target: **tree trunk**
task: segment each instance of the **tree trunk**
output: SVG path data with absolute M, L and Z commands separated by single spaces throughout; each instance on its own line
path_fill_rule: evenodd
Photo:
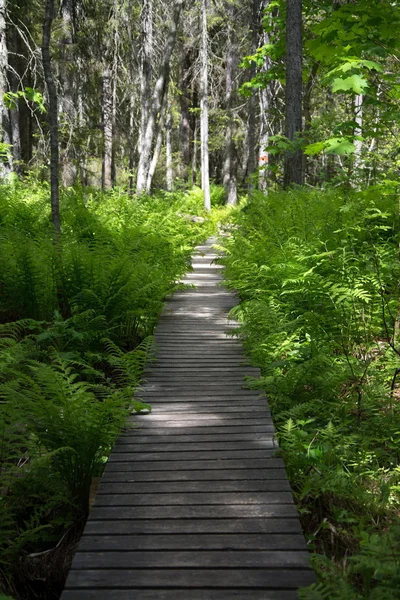
M 237 173 L 236 148 L 234 136 L 235 125 L 233 111 L 233 102 L 236 86 L 235 81 L 235 77 L 237 65 L 237 38 L 234 31 L 235 17 L 235 12 L 233 4 L 228 4 L 226 7 L 228 20 L 228 27 L 226 61 L 226 83 L 225 106 L 227 119 L 226 136 L 225 153 L 223 169 L 223 184 L 227 194 L 227 204 L 232 205 L 237 205 Z
M 103 71 L 103 138 L 104 142 L 103 153 L 102 178 L 102 187 L 104 190 L 108 190 L 112 188 L 112 168 L 113 146 L 113 96 L 112 73 L 109 67 L 105 67 Z
M 46 5 L 42 44 L 42 55 L 43 67 L 49 102 L 48 114 L 50 133 L 50 147 L 51 155 L 50 168 L 51 190 L 51 207 L 52 221 L 55 232 L 55 243 L 60 249 L 60 221 L 59 198 L 59 142 L 58 119 L 58 101 L 57 92 L 51 65 L 50 47 L 51 31 L 54 12 L 54 0 L 47 0 Z
M 146 126 L 141 148 L 141 152 L 139 161 L 137 178 L 136 193 L 140 194 L 145 191 L 150 164 L 151 151 L 153 143 L 156 125 L 156 121 L 161 109 L 165 89 L 168 84 L 170 69 L 170 62 L 175 45 L 179 20 L 184 0 L 175 0 L 174 11 L 168 38 L 164 52 L 164 56 L 159 76 L 155 86 L 152 98 L 151 108 Z
M 13 168 L 16 173 L 21 174 L 23 170 L 22 161 L 21 138 L 20 115 L 20 109 L 21 103 L 20 99 L 16 99 L 13 108 L 9 111 L 10 119 L 10 125 L 12 149 Z M 19 83 L 19 74 L 21 71 L 18 67 L 20 58 L 18 55 L 18 33 L 14 27 L 9 33 L 9 43 L 11 54 L 9 62 L 9 66 L 11 67 L 9 74 L 9 85 L 12 92 L 16 93 L 20 90 Z
M 300 142 L 300 137 L 302 130 L 302 0 L 287 0 L 286 29 L 286 88 L 285 92 L 286 100 L 286 109 L 285 132 L 286 137 L 296 146 L 285 154 L 284 183 L 285 187 L 294 184 L 303 185 L 303 162 L 301 149 L 296 147 Z
M 6 152 L 7 158 L 0 159 L 0 177 L 5 178 L 13 171 L 13 159 L 11 151 L 11 132 L 9 115 L 9 111 L 4 102 L 4 95 L 8 90 L 8 81 L 7 77 L 8 65 L 8 51 L 6 37 L 6 20 L 7 0 L 0 0 L 0 119 L 1 141 L 10 146 Z
M 149 122 L 151 106 L 151 82 L 153 55 L 153 0 L 142 0 L 141 25 L 141 50 L 142 54 L 141 63 L 140 81 L 141 101 L 141 117 L 139 137 L 139 156 L 142 154 L 147 124 Z
M 167 105 L 168 99 L 167 92 L 164 96 L 161 112 L 157 126 L 157 135 L 156 142 L 148 174 L 146 188 L 146 193 L 150 194 L 151 190 L 152 182 L 156 169 L 161 151 L 163 138 L 163 132 L 165 121 L 165 116 Z
M 256 133 L 257 121 L 257 95 L 254 90 L 248 102 L 248 121 L 246 147 L 247 155 L 243 165 L 243 171 L 244 177 L 248 182 L 248 189 L 252 190 L 254 186 L 254 180 L 252 176 L 255 173 L 257 166 L 258 146 Z M 259 44 L 260 16 L 261 0 L 252 0 L 252 11 L 251 28 L 252 34 L 251 54 L 255 54 Z M 253 79 L 256 75 L 257 69 L 253 62 L 250 72 L 250 78 Z
M 187 46 L 184 46 L 183 51 L 183 57 L 181 67 L 180 96 L 181 115 L 180 122 L 179 135 L 181 150 L 183 167 L 182 178 L 186 184 L 188 183 L 190 162 L 190 135 L 191 131 L 190 124 L 190 117 L 189 108 L 190 104 L 189 99 L 189 85 L 191 61 L 190 52 Z
M 363 104 L 364 96 L 361 94 L 356 94 L 354 101 L 354 119 L 357 126 L 354 130 L 354 135 L 358 137 L 362 137 L 363 123 Z M 356 170 L 360 169 L 363 165 L 361 156 L 362 148 L 362 140 L 356 138 L 354 142 L 355 147 L 354 158 L 354 166 Z
M 205 210 L 210 211 L 211 207 L 209 172 L 209 154 L 208 139 L 209 133 L 208 126 L 208 51 L 207 44 L 208 40 L 207 31 L 207 0 L 202 0 L 202 30 L 201 53 L 201 175 L 202 189 L 204 193 L 204 204 Z
M 272 82 L 268 82 L 265 88 L 260 89 L 259 95 L 260 113 L 259 133 L 258 160 L 259 175 L 258 180 L 258 188 L 262 191 L 266 191 L 267 187 L 269 164 L 270 155 L 267 150 L 269 143 L 269 139 L 271 131 L 271 120 L 270 116 L 272 100 Z M 267 73 L 270 69 L 272 65 L 270 57 L 265 57 L 263 64 L 261 69 L 262 73 Z M 269 32 L 263 31 L 262 44 L 267 46 L 270 42 Z M 262 5 L 263 9 L 267 8 L 270 0 L 264 0 Z
M 193 135 L 193 141 L 192 164 L 192 185 L 197 185 L 197 168 L 198 146 L 198 120 L 196 117 L 195 120 Z
M 173 160 L 172 137 L 172 119 L 171 108 L 168 102 L 166 122 L 166 185 L 169 192 L 173 191 Z
M 73 46 L 73 0 L 64 0 L 61 5 L 62 27 L 62 36 L 60 44 L 61 57 L 60 70 L 62 89 L 61 107 L 65 123 L 64 128 L 65 132 L 62 141 L 62 152 L 61 156 L 62 174 L 62 179 L 64 187 L 70 187 L 75 184 L 77 177 L 77 166 L 74 160 L 74 142 L 73 138 L 77 120 L 75 84 Z

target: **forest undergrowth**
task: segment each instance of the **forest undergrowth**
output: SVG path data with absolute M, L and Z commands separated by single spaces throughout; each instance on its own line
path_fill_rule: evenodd
M 87 513 L 92 482 L 101 474 L 114 440 L 131 410 L 141 410 L 141 405 L 133 402 L 132 397 L 146 363 L 152 357 L 153 333 L 165 296 L 177 287 L 176 281 L 188 270 L 193 246 L 215 231 L 215 220 L 206 216 L 203 223 L 192 222 L 191 215 L 203 215 L 201 191 L 195 189 L 185 194 L 159 194 L 134 200 L 122 191 L 102 192 L 76 189 L 65 190 L 61 199 L 62 233 L 61 253 L 54 247 L 47 186 L 33 180 L 27 183 L 0 187 L 0 573 L 0 591 L 19 599 L 38 598 L 42 600 L 57 598 L 63 586 L 73 548 L 79 538 Z
M 298 505 L 320 582 L 300 594 L 306 600 L 393 600 L 400 597 L 400 438 L 399 235 L 398 195 L 395 183 L 388 182 L 361 192 L 346 190 L 272 192 L 267 196 L 257 193 L 235 213 L 231 235 L 223 240 L 226 283 L 240 294 L 241 303 L 232 311 L 240 323 L 240 334 L 254 363 L 261 368 L 262 378 L 250 384 L 266 391 L 276 425 L 282 453 Z

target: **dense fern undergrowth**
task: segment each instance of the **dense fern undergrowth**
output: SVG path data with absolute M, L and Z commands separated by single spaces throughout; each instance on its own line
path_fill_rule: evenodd
M 398 198 L 396 190 L 388 184 L 366 191 L 303 191 L 257 194 L 236 213 L 230 237 L 225 240 L 226 281 L 240 293 L 241 303 L 234 311 L 240 322 L 240 330 L 249 354 L 262 371 L 261 380 L 252 384 L 265 390 L 268 395 L 287 469 L 314 555 L 314 565 L 321 578 L 320 584 L 301 594 L 309 600 L 339 600 L 364 598 L 393 600 L 400 597 L 400 529 L 399 524 L 400 480 L 400 389 L 396 379 L 400 353 L 399 324 Z
M 132 407 L 132 396 L 145 363 L 151 356 L 154 330 L 165 296 L 176 288 L 175 281 L 187 271 L 193 246 L 213 231 L 214 223 L 208 218 L 201 224 L 194 223 L 189 216 L 202 213 L 200 190 L 182 194 L 166 194 L 134 200 L 122 192 L 115 191 L 105 194 L 96 191 L 68 190 L 62 196 L 62 255 L 54 249 L 47 185 L 33 182 L 13 186 L 0 186 L 0 564 L 0 589 L 19 598 L 58 598 L 68 565 L 67 549 L 76 541 L 87 513 L 92 480 L 101 473 L 114 440 Z

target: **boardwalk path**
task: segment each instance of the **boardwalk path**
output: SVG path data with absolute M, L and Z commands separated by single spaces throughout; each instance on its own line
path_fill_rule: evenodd
M 217 285 L 221 278 L 210 239 L 193 259 L 194 272 L 187 275 L 185 281 L 196 284 L 197 288 L 178 293 L 167 303 L 156 332 L 158 350 L 157 357 L 138 396 L 153 406 L 152 414 L 131 418 L 140 425 L 140 430 L 126 432 L 119 439 L 109 461 L 69 576 L 62 600 L 281 600 L 291 600 L 297 598 L 296 589 L 313 581 L 313 575 L 308 565 L 308 555 L 282 461 L 275 456 L 272 419 L 263 396 L 244 387 L 243 377 L 258 374 L 258 370 L 246 365 L 239 341 L 224 334 L 232 325 L 227 321 L 227 312 L 236 303 L 233 295 Z

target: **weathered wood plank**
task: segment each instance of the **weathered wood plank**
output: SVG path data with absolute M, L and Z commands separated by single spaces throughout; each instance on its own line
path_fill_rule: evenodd
M 228 550 L 221 551 L 205 550 L 198 552 L 181 550 L 145 551 L 127 551 L 121 552 L 108 551 L 104 552 L 78 552 L 75 556 L 72 568 L 77 569 L 141 569 L 166 568 L 170 569 L 185 568 L 263 568 L 267 569 L 276 568 L 308 568 L 308 552 L 287 550 L 283 551 L 276 550 L 272 551 L 255 551 L 249 550 L 245 552 Z
M 198 519 L 215 518 L 213 519 L 236 518 L 246 519 L 248 518 L 291 517 L 299 517 L 294 504 L 284 504 L 250 505 L 188 505 L 176 507 L 177 506 L 150 506 L 144 507 L 140 506 L 106 507 L 96 505 L 92 508 L 91 515 L 91 520 L 111 519 L 116 520 L 139 519 L 166 519 L 182 518 L 194 520 Z
M 105 494 L 114 494 L 154 493 L 165 494 L 166 490 L 169 493 L 183 493 L 196 492 L 203 493 L 230 492 L 257 492 L 290 491 L 290 486 L 286 479 L 276 480 L 246 480 L 234 480 L 220 481 L 212 480 L 207 483 L 205 480 L 195 481 L 172 481 L 166 487 L 165 482 L 150 481 L 151 482 L 111 483 L 104 482 L 99 491 L 98 496 Z
M 306 550 L 306 545 L 303 535 L 295 534 L 206 534 L 193 536 L 184 534 L 167 535 L 163 534 L 109 535 L 84 535 L 80 544 L 80 551 L 113 551 L 156 550 L 228 550 Z
M 245 442 L 228 442 L 224 441 L 212 442 L 203 442 L 197 443 L 193 442 L 185 443 L 181 443 L 177 442 L 172 444 L 166 443 L 159 443 L 159 439 L 155 439 L 151 447 L 152 452 L 184 452 L 201 451 L 228 450 L 232 449 L 237 451 L 242 450 L 246 451 L 256 448 L 274 448 L 276 445 L 271 435 L 271 439 L 262 439 L 257 441 Z M 147 452 L 147 448 L 139 444 L 119 443 L 114 449 L 114 453 Z
M 162 518 L 157 520 L 145 518 L 140 520 L 114 519 L 89 520 L 86 526 L 85 535 L 118 535 L 134 536 L 138 534 L 148 535 L 159 534 L 173 535 L 182 534 L 192 538 L 199 535 L 220 533 L 227 534 L 233 533 L 242 535 L 263 533 L 268 535 L 272 534 L 283 535 L 294 533 L 302 535 L 299 519 L 295 517 L 289 517 L 258 518 L 252 518 L 240 519 L 236 518 L 212 519 L 208 518 L 196 520 L 184 519 L 168 519 Z
M 95 501 L 95 507 L 114 507 L 119 506 L 124 507 L 143 506 L 147 507 L 154 506 L 178 506 L 180 507 L 226 505 L 244 505 L 248 506 L 257 505 L 293 504 L 293 500 L 291 492 L 282 492 L 272 491 L 270 492 L 196 492 L 185 493 L 181 492 L 171 493 L 141 493 L 141 492 L 130 494 L 98 494 Z
M 69 579 L 67 583 L 67 588 L 98 588 L 113 587 L 129 589 L 146 588 L 202 588 L 206 587 L 227 589 L 231 588 L 238 589 L 242 588 L 277 589 L 296 589 L 301 586 L 305 586 L 314 582 L 314 577 L 311 571 L 307 569 L 267 569 L 152 569 L 148 571 L 139 569 L 89 570 L 71 570 Z
M 165 469 L 159 470 L 145 470 L 117 471 L 114 469 L 107 469 L 103 476 L 102 482 L 105 485 L 110 482 L 123 482 L 127 483 L 142 482 L 146 482 L 199 481 L 207 481 L 211 482 L 224 481 L 242 481 L 263 480 L 270 482 L 276 480 L 288 480 L 282 464 L 282 468 L 261 469 L 226 469 L 222 466 L 213 470 L 176 470 L 166 471 Z
M 220 460 L 245 459 L 261 459 L 274 456 L 276 450 L 267 449 L 257 450 L 252 449 L 239 451 L 231 450 L 223 450 L 183 452 L 176 451 L 176 452 L 119 452 L 112 453 L 109 460 L 110 463 L 119 462 L 125 462 L 134 463 L 137 461 L 143 462 L 162 461 L 180 461 L 184 462 L 197 461 L 213 460 L 217 462 Z
M 277 591 L 271 590 L 242 590 L 240 591 L 232 589 L 228 591 L 203 588 L 200 590 L 190 589 L 180 590 L 176 589 L 172 590 L 162 590 L 159 588 L 151 590 L 143 590 L 131 588 L 128 590 L 102 588 L 101 592 L 104 599 L 109 600 L 297 600 L 298 596 L 296 591 L 281 590 Z M 62 600 L 99 600 L 99 590 L 80 590 L 65 590 L 62 596 Z

